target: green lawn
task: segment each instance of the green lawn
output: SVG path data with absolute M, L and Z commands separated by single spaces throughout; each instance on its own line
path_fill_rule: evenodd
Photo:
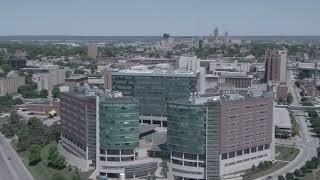
M 33 166 L 29 166 L 28 163 L 28 156 L 29 152 L 24 152 L 19 154 L 27 168 L 28 168 L 35 180 L 49 180 L 52 178 L 53 174 L 59 173 L 65 176 L 67 180 L 72 180 L 73 175 L 75 175 L 76 171 L 74 168 L 72 171 L 68 171 L 68 167 L 65 168 L 61 170 L 58 170 L 47 167 L 47 160 L 49 148 L 49 145 L 48 145 L 44 147 L 41 152 L 42 161 L 37 164 L 38 165 Z M 91 171 L 83 173 L 81 171 L 80 174 L 81 178 L 82 176 L 82 180 L 87 180 L 90 175 L 93 172 Z
M 253 180 L 260 177 L 267 175 L 283 167 L 288 164 L 287 162 L 283 162 L 277 161 L 279 162 L 275 162 L 270 168 L 262 170 L 258 170 L 254 172 L 250 172 L 243 177 L 243 180 Z
M 299 152 L 299 149 L 293 147 L 289 147 L 276 145 L 275 154 L 277 155 L 278 153 L 278 156 L 276 156 L 276 160 L 278 160 L 270 167 L 266 169 L 261 170 L 257 170 L 253 172 L 249 170 L 246 175 L 247 176 L 243 177 L 243 180 L 252 180 L 269 174 L 283 167 L 289 163 L 285 161 L 291 161 L 296 157 Z M 309 179 L 304 179 L 307 180 Z
M 292 161 L 297 155 L 300 151 L 299 149 L 294 147 L 290 147 L 284 146 L 276 145 L 275 150 L 276 160 L 288 161 Z

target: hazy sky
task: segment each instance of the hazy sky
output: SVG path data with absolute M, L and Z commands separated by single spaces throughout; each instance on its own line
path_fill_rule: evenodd
M 219 27 L 220 32 L 229 31 L 231 35 L 320 35 L 320 0 L 0 0 L 0 35 L 104 35 L 108 36 L 117 35 L 160 35 L 165 32 L 175 35 L 206 35 L 212 32 L 215 26 Z

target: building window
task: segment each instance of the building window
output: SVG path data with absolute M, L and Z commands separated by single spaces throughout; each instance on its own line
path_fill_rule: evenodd
M 250 153 L 250 149 L 248 148 L 244 150 L 244 154 L 249 154 Z
M 265 149 L 270 149 L 270 145 L 269 144 L 265 144 Z
M 198 167 L 205 167 L 205 164 L 200 162 L 198 163 Z
M 134 154 L 134 150 L 132 149 L 121 149 L 121 154 L 124 155 L 130 155 Z
M 106 176 L 106 173 L 102 172 L 100 172 L 100 176 Z
M 196 154 L 192 154 L 184 153 L 184 159 L 197 160 L 197 155 Z
M 223 154 L 222 155 L 222 160 L 227 159 L 228 159 L 228 155 L 229 154 L 225 153 Z
M 192 162 L 184 161 L 184 166 L 188 166 L 197 167 L 197 163 L 196 162 Z
M 113 161 L 120 162 L 120 158 L 118 157 L 107 157 L 107 161 Z
M 252 147 L 251 149 L 251 153 L 255 153 L 257 151 L 256 148 L 257 147 Z
M 242 150 L 238 150 L 237 152 L 237 156 L 242 156 L 243 152 Z
M 177 152 L 173 151 L 172 154 L 173 157 L 181 158 L 182 160 L 183 156 L 183 153 L 179 152 Z
M 110 155 L 119 155 L 120 154 L 120 150 L 116 149 L 107 149 L 107 154 Z
M 134 159 L 133 155 L 132 157 L 121 157 L 121 161 L 133 161 Z
M 263 151 L 264 147 L 265 146 L 262 145 L 258 146 L 258 151 Z
M 235 156 L 235 152 L 230 152 L 229 154 L 229 158 L 234 158 Z
M 100 156 L 100 161 L 106 161 L 106 158 L 102 156 Z
M 183 165 L 183 162 L 180 160 L 172 159 L 172 163 L 174 164 Z

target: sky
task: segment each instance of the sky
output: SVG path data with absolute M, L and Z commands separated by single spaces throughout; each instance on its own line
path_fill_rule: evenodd
M 204 36 L 213 33 L 213 28 L 218 27 L 221 34 L 226 31 L 231 35 L 320 35 L 320 0 L 0 0 L 0 35 L 72 35 L 95 36 L 158 36 L 164 33 L 183 36 L 196 35 Z

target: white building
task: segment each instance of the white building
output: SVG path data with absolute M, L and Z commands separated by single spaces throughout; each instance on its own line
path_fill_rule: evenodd
M 33 75 L 32 80 L 37 83 L 38 87 L 38 91 L 45 89 L 49 91 L 51 91 L 52 90 L 54 86 L 62 84 L 66 83 L 65 82 L 65 70 L 63 69 L 55 69 L 53 70 L 49 70 L 49 71 L 45 73 L 41 73 L 35 74 Z
M 287 80 L 287 50 L 279 50 L 278 52 L 280 55 L 281 62 L 280 63 L 280 82 L 286 82 Z
M 179 63 L 178 65 L 179 69 L 188 71 L 189 72 L 198 72 L 200 68 L 200 60 L 195 56 L 180 56 Z

